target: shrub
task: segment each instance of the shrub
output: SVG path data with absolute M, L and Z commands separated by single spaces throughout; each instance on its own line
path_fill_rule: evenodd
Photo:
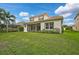
M 47 30 L 44 29 L 44 30 L 38 32 L 45 33 L 59 33 L 57 30 L 59 29 L 55 29 Z
M 24 29 L 24 27 L 20 26 L 18 26 L 18 30 L 21 31 L 25 30 Z

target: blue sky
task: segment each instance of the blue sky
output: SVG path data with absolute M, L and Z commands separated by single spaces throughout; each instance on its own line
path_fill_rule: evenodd
M 48 13 L 49 16 L 53 16 L 60 15 L 64 16 L 64 23 L 67 24 L 74 22 L 73 21 L 74 15 L 76 14 L 73 14 L 74 12 L 77 13 L 73 10 L 71 13 L 70 9 L 67 8 L 70 8 L 71 5 L 71 7 L 75 4 L 71 4 L 59 3 L 0 3 L 0 8 L 4 8 L 5 10 L 10 12 L 12 14 L 16 16 L 16 20 L 17 22 L 22 21 L 26 21 L 30 20 L 28 19 L 31 15 L 32 16 L 44 13 Z M 68 11 L 69 9 L 69 13 Z M 78 5 L 78 4 L 77 3 L 77 5 Z M 74 7 L 75 7 L 75 6 L 74 5 Z M 73 9 L 74 9 L 74 8 L 73 7 Z

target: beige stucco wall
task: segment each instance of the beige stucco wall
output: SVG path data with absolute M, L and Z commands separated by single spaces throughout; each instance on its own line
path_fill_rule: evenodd
M 73 30 L 78 31 L 79 31 L 79 16 L 77 16 L 75 20 L 75 23 L 73 27 L 72 26 Z
M 39 16 L 37 17 L 32 18 L 35 20 L 33 21 L 39 21 L 39 20 Z M 45 16 L 44 17 L 44 20 L 46 20 L 48 19 L 48 16 L 46 15 L 42 15 L 44 16 L 40 16 L 41 17 Z
M 41 26 L 41 30 L 45 29 L 45 23 L 43 22 L 39 25 Z
M 44 20 L 47 20 L 49 17 L 46 15 L 44 15 Z
M 53 21 L 54 23 L 54 29 L 55 29 L 60 33 L 62 33 L 62 24 L 61 20 L 56 20 L 58 21 Z M 41 30 L 45 29 L 45 23 L 49 23 L 48 22 L 44 22 L 42 23 L 41 24 Z M 51 21 L 50 20 L 50 22 L 51 22 Z M 49 29 L 48 28 L 48 30 L 49 30 Z
M 38 17 L 36 17 L 35 16 L 34 21 L 38 21 Z
M 62 24 L 61 20 L 56 20 L 58 21 L 54 21 L 54 27 L 58 32 L 62 33 Z

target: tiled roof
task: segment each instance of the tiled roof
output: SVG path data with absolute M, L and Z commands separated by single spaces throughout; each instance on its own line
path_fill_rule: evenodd
M 38 17 L 45 15 L 49 16 L 48 15 L 47 13 L 44 13 L 36 16 L 29 17 L 31 18 Z
M 48 18 L 53 20 L 55 19 L 56 20 L 60 19 L 59 20 L 61 19 L 62 21 L 63 17 L 64 16 L 52 16 Z
M 51 17 L 47 18 L 49 19 L 37 21 L 32 21 L 26 23 L 28 24 L 37 23 L 49 21 L 54 21 L 59 20 L 63 20 L 63 16 L 55 16 Z

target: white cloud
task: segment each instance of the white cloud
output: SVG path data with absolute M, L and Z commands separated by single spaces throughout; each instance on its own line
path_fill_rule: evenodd
M 29 13 L 27 12 L 21 12 L 20 11 L 19 16 L 29 16 Z
M 67 13 L 59 15 L 62 16 L 65 18 L 70 16 L 71 15 L 73 14 L 71 13 Z
M 70 18 L 66 19 L 64 19 L 63 22 L 64 25 L 73 25 L 74 24 L 74 20 Z
M 67 17 L 72 15 L 72 13 L 74 13 L 79 12 L 79 4 L 77 3 L 73 4 L 65 4 L 65 6 L 61 6 L 59 7 L 55 10 L 55 14 L 61 15 L 66 18 Z
M 66 25 L 71 26 L 75 24 L 72 22 L 68 23 L 64 23 L 64 25 Z
M 16 23 L 20 22 L 20 20 L 16 20 Z
M 36 16 L 32 14 L 31 16 L 34 17 L 32 16 Z
M 29 14 L 29 12 L 21 12 L 20 11 L 19 16 L 23 16 L 18 20 L 15 22 L 22 22 L 20 21 L 28 22 L 29 21 L 29 17 L 34 16 L 33 14 Z
M 65 22 L 64 24 L 63 22 L 63 25 L 67 25 L 71 26 L 74 25 L 74 22 L 68 22 L 70 23 Z
M 66 6 L 60 6 L 55 10 L 55 14 L 65 17 L 64 18 L 63 24 L 69 25 L 73 25 L 74 23 L 74 19 L 73 21 L 74 17 L 71 16 L 75 16 L 77 15 L 75 14 L 79 12 L 79 3 L 74 3 L 70 4 L 72 3 L 68 3 L 66 4 L 64 5 Z M 72 19 L 71 20 L 71 18 L 72 18 Z
M 22 18 L 22 20 L 26 22 L 29 21 L 29 17 L 26 17 Z
M 73 22 L 73 19 L 69 18 L 65 19 L 64 18 L 63 22 Z
M 32 14 L 32 15 L 27 12 L 21 12 L 20 11 L 19 16 L 22 16 L 20 20 L 19 21 L 17 20 L 16 22 L 22 21 L 26 22 L 29 21 L 29 17 L 31 16 L 35 16 Z
M 25 18 L 21 18 L 27 20 L 30 18 L 28 17 L 23 17 Z

